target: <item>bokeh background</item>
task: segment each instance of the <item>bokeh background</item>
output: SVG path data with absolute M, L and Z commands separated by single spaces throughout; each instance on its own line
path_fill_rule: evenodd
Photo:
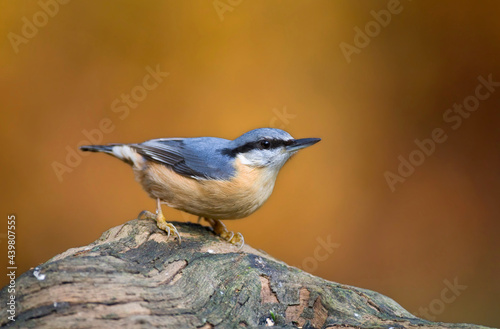
M 500 326 L 498 297 L 500 293 L 499 227 L 500 207 L 500 86 L 454 129 L 442 118 L 446 111 L 475 93 L 479 75 L 500 82 L 500 3 L 494 0 L 477 2 L 453 1 L 340 1 L 73 1 L 61 4 L 53 0 L 0 2 L 0 60 L 2 217 L 0 237 L 5 256 L 1 256 L 2 272 L 6 265 L 7 215 L 13 213 L 17 218 L 16 237 L 18 275 L 67 249 L 93 242 L 104 231 L 134 218 L 143 209 L 154 210 L 154 203 L 134 180 L 130 167 L 108 156 L 75 153 L 78 145 L 92 138 L 99 142 L 137 142 L 160 137 L 218 136 L 232 139 L 251 129 L 270 126 L 286 129 L 295 137 L 322 137 L 321 143 L 300 152 L 281 170 L 272 198 L 250 218 L 226 223 L 231 230 L 242 232 L 248 244 L 325 279 L 378 291 L 391 297 L 411 312 L 434 320 Z M 383 174 L 388 171 L 398 174 L 399 156 L 407 158 L 417 147 L 413 140 L 429 138 L 435 128 L 443 129 L 447 137 L 404 182 L 396 183 L 392 192 Z M 143 81 L 149 70 L 163 71 L 158 84 L 143 94 Z M 193 222 L 197 218 L 163 207 L 168 219 Z M 361 46 L 347 57 L 340 47 L 357 43 Z M 370 38 L 356 37 L 357 29 L 369 27 Z M 455 281 L 461 286 L 457 294 L 444 290 Z M 399 11 L 388 18 L 379 12 L 389 7 Z M 386 21 L 378 30 L 372 10 Z M 0 284 L 7 284 L 6 275 L 1 275 Z M 128 106 L 124 97 L 132 93 Z M 325 250 L 324 241 L 334 246 Z

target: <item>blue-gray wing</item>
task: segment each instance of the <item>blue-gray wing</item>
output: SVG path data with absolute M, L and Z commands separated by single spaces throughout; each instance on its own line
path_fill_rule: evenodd
M 130 144 L 129 146 L 133 148 L 140 154 L 147 159 L 164 165 L 172 169 L 177 173 L 184 176 L 197 179 L 228 179 L 234 174 L 234 170 L 231 159 L 221 153 L 220 150 L 223 144 L 230 141 L 221 139 L 204 137 L 206 138 L 182 138 L 160 139 L 150 140 L 140 144 Z

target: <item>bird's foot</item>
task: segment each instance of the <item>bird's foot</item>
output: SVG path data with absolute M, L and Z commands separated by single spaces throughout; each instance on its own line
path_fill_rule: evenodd
M 171 223 L 167 222 L 166 219 L 162 213 L 161 211 L 158 215 L 157 213 L 156 219 L 157 227 L 167 233 L 167 240 L 170 236 L 171 232 L 173 232 L 177 237 L 179 244 L 181 243 L 181 238 L 179 233 L 175 226 Z
M 172 231 L 177 237 L 179 244 L 181 243 L 181 238 L 179 233 L 174 225 L 166 221 L 166 219 L 162 212 L 159 198 L 157 200 L 157 207 L 156 214 L 151 213 L 150 211 L 144 210 L 138 215 L 138 219 L 153 219 L 156 221 L 157 227 L 167 233 L 167 240 L 170 236 Z
M 235 234 L 234 232 L 227 230 L 226 226 L 219 220 L 218 220 L 207 218 L 204 219 L 210 224 L 213 229 L 215 234 L 220 236 L 223 239 L 232 244 L 236 246 L 240 249 L 244 246 L 244 238 L 242 234 L 238 232 Z

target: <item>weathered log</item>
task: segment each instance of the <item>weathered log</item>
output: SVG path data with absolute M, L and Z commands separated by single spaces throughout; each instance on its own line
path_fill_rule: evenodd
M 258 327 L 273 324 L 277 327 L 290 328 L 485 328 L 477 325 L 436 323 L 415 317 L 389 298 L 375 292 L 324 280 L 293 267 L 247 245 L 240 250 L 217 237 L 206 227 L 190 223 L 175 223 L 182 237 L 182 244 L 172 237 L 167 240 L 165 232 L 159 230 L 152 220 L 133 220 L 107 231 L 95 242 L 87 246 L 71 249 L 54 257 L 42 265 L 23 274 L 17 280 L 17 303 L 15 321 L 8 320 L 8 315 L 3 306 L 0 321 L 1 327 L 42 328 L 228 328 Z M 0 293 L 1 300 L 5 301 L 9 296 L 5 286 Z

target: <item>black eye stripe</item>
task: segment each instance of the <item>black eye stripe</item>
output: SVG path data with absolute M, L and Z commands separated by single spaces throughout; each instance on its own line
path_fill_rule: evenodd
M 290 145 L 294 142 L 292 140 L 284 141 L 286 140 L 270 139 L 263 140 L 269 142 L 269 149 L 278 148 L 289 145 Z M 261 140 L 260 142 L 262 142 Z
M 249 142 L 234 149 L 225 149 L 221 150 L 223 154 L 229 155 L 233 157 L 240 153 L 245 153 L 255 149 L 274 149 L 293 144 L 293 140 L 268 139 L 262 139 L 258 141 Z M 263 147 L 263 143 L 268 142 L 270 146 Z

